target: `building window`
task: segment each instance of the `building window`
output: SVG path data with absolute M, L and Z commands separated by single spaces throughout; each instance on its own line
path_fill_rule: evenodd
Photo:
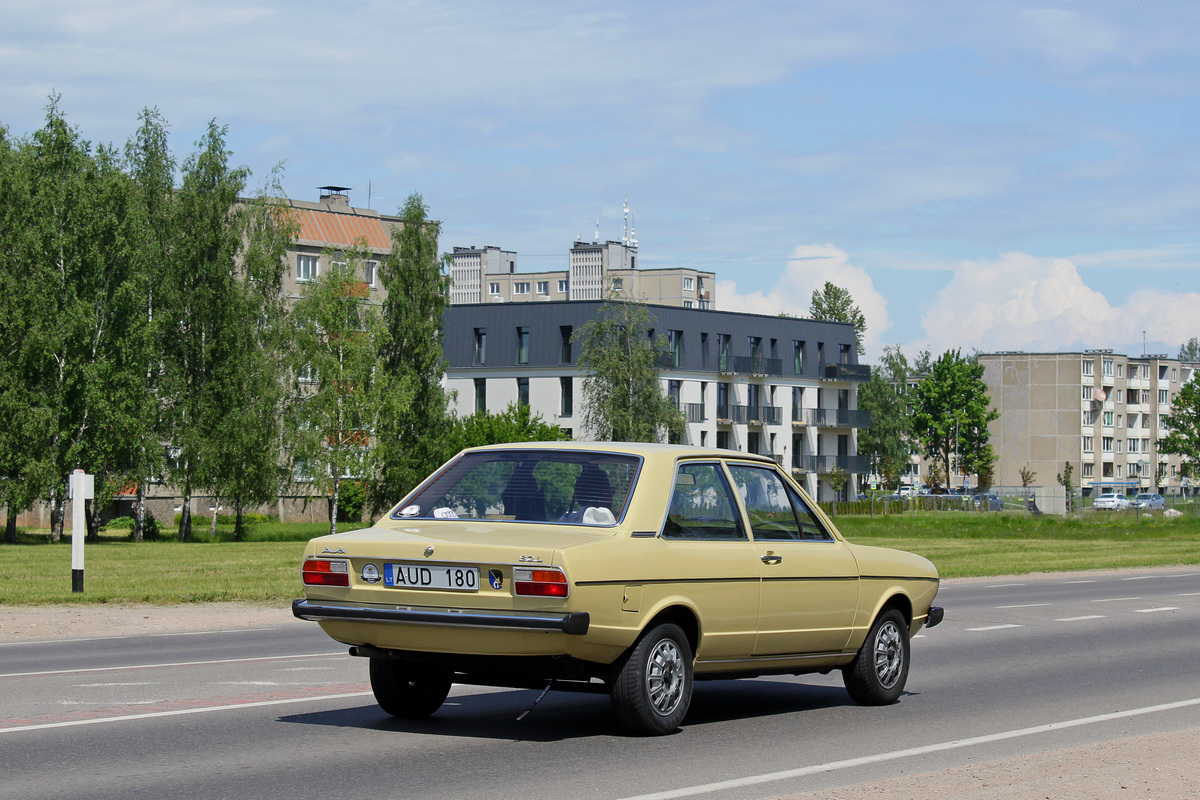
M 558 292 L 564 294 L 569 292 L 569 280 L 558 280 Z
M 618 292 L 623 290 L 623 278 L 613 278 L 612 283 L 613 290 Z
M 474 365 L 484 365 L 486 362 L 486 329 L 480 328 L 474 328 L 474 356 L 473 361 Z
M 549 295 L 549 281 L 538 281 L 537 284 L 536 290 L 539 295 Z
M 1090 401 L 1093 397 L 1093 385 L 1083 385 L 1082 388 L 1082 399 L 1086 401 Z
M 693 301 L 689 300 L 684 300 L 683 303 L 683 307 L 686 308 L 692 308 L 693 306 Z
M 560 378 L 560 390 L 561 394 L 560 411 L 560 415 L 566 417 L 572 416 L 573 412 L 573 385 L 572 378 L 568 376 L 564 376 Z
M 318 256 L 301 254 L 297 256 L 296 280 L 301 282 L 305 282 L 313 280 L 317 278 L 319 273 L 319 263 Z
M 1113 453 L 1114 442 L 1113 437 L 1109 436 L 1104 436 L 1106 437 L 1102 437 L 1102 451 L 1106 453 Z
M 731 336 L 727 334 L 718 334 L 718 371 L 725 372 L 731 371 L 732 367 L 732 363 L 730 350 L 731 340 Z
M 1094 361 L 1091 359 L 1085 359 L 1082 363 L 1082 375 L 1090 377 L 1094 375 Z
M 517 402 L 521 405 L 529 405 L 529 379 L 526 377 L 516 378 L 517 382 Z
M 529 343 L 530 333 L 528 327 L 517 327 L 517 340 L 516 363 L 521 364 L 529 364 Z
M 1094 478 L 1094 465 L 1091 463 L 1086 463 L 1082 465 L 1082 478 Z
M 1115 443 L 1115 452 L 1121 455 L 1123 446 L 1122 440 L 1116 438 Z
M 716 433 L 716 447 L 720 449 L 729 449 L 729 432 L 727 431 L 718 430 Z
M 1141 403 L 1148 405 L 1150 402 L 1150 389 L 1141 389 Z
M 1089 436 L 1084 436 L 1082 439 L 1082 451 L 1088 453 L 1093 452 L 1094 448 L 1094 441 L 1093 437 Z
M 1112 376 L 1114 371 L 1113 369 L 1114 365 L 1113 361 L 1109 359 L 1105 359 L 1102 363 L 1103 367 L 1103 376 Z
M 694 277 L 684 277 L 683 282 L 683 287 L 684 291 L 694 291 Z
M 1112 427 L 1114 422 L 1114 412 L 1110 411 L 1105 411 L 1103 415 L 1103 425 L 1106 427 Z
M 372 288 L 376 287 L 376 279 L 377 263 L 372 261 L 368 261 L 364 263 L 364 278 L 366 283 Z
M 1170 379 L 1172 383 L 1177 382 L 1178 378 L 1178 373 L 1177 368 L 1171 368 L 1171 375 Z
M 794 374 L 799 375 L 803 374 L 804 370 L 804 341 L 793 340 L 793 362 Z
M 482 378 L 474 378 L 475 400 L 475 413 L 479 414 L 483 414 L 487 412 L 486 395 L 486 379 Z
M 681 355 L 683 332 L 675 330 L 668 330 L 668 345 L 671 362 L 671 366 L 675 367 L 679 367 L 681 363 Z
M 517 282 L 514 286 L 514 293 L 520 295 L 525 295 L 529 294 L 530 284 L 527 282 Z
M 1116 366 L 1116 378 L 1124 378 L 1124 364 L 1119 362 Z
M 1135 438 L 1131 438 L 1127 440 L 1127 452 L 1130 454 L 1135 454 L 1139 452 L 1139 440 Z
M 498 296 L 500 293 L 500 283 L 496 282 L 489 282 L 489 293 L 494 296 Z
M 568 364 L 572 362 L 572 340 L 573 330 L 572 326 L 560 326 L 560 363 Z
M 851 344 L 839 344 L 839 363 L 844 364 L 849 364 L 850 360 Z
M 1158 401 L 1160 405 L 1165 405 L 1169 403 L 1168 396 L 1168 389 L 1158 389 Z

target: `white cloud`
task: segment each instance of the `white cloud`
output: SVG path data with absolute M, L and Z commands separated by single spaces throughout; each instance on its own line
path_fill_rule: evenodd
M 866 320 L 864 345 L 870 352 L 879 342 L 881 333 L 890 326 L 886 299 L 877 291 L 871 278 L 865 269 L 850 263 L 848 254 L 834 245 L 798 245 L 774 286 L 767 292 L 758 291 L 745 294 L 738 293 L 736 281 L 717 280 L 717 306 L 723 310 L 773 315 L 781 313 L 807 318 L 813 292 L 822 289 L 827 281 L 848 290 Z
M 1008 253 L 993 261 L 967 261 L 958 268 L 948 286 L 938 294 L 935 306 L 921 317 L 927 339 L 914 345 L 928 346 L 936 353 L 949 349 L 1056 351 L 1080 348 L 1125 347 L 1146 337 L 1152 341 L 1182 342 L 1197 334 L 1196 311 L 1200 306 L 1200 292 L 1170 294 L 1153 288 L 1132 291 L 1123 302 L 1113 306 L 1102 293 L 1086 285 L 1072 260 L 1041 258 L 1022 253 Z

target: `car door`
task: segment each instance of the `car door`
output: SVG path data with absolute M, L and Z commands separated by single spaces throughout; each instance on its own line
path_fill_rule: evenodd
M 843 650 L 849 640 L 856 613 L 859 591 L 859 575 L 856 561 L 845 544 L 829 533 L 809 508 L 805 500 L 777 470 L 765 465 L 730 462 L 728 467 L 744 511 L 758 557 L 761 577 L 756 656 L 835 652 Z
M 702 660 L 747 658 L 753 653 L 757 632 L 760 572 L 755 549 L 745 529 L 732 489 L 719 461 L 685 461 L 677 465 L 671 500 L 659 538 L 665 551 L 656 562 L 660 565 L 659 588 L 691 602 L 699 612 L 702 636 L 696 657 Z

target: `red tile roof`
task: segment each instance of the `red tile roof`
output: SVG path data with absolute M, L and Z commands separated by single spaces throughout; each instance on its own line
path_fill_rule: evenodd
M 380 218 L 299 208 L 293 208 L 301 228 L 298 239 L 321 244 L 333 244 L 347 246 L 353 245 L 358 238 L 364 239 L 369 248 L 386 250 L 391 248 L 390 230 Z

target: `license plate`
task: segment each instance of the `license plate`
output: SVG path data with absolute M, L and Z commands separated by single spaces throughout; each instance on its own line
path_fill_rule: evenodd
M 458 591 L 478 591 L 479 587 L 478 568 L 418 563 L 384 563 L 384 584 L 389 587 L 404 588 L 438 589 Z

